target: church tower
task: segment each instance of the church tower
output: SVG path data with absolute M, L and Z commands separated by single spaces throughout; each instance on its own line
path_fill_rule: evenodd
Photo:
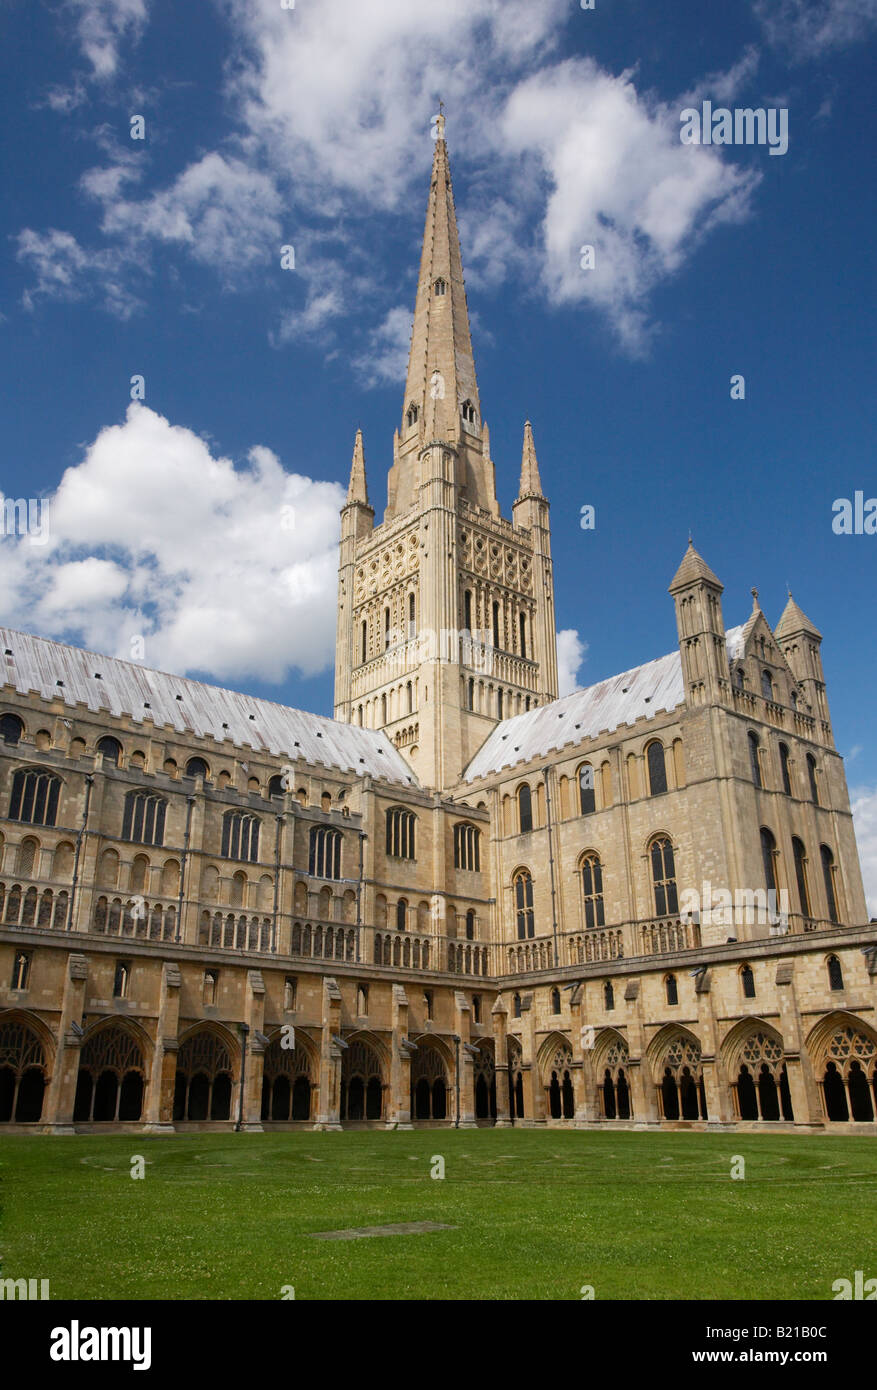
M 395 431 L 384 521 L 376 527 L 368 498 L 362 437 L 357 433 L 347 502 L 342 512 L 335 692 L 335 719 L 385 729 L 425 786 L 448 791 L 498 721 L 557 697 L 557 658 L 548 502 L 542 492 L 531 425 L 525 425 L 520 487 L 511 523 L 500 516 L 488 427 L 481 414 L 443 118 L 435 118 L 436 139 L 400 428 Z

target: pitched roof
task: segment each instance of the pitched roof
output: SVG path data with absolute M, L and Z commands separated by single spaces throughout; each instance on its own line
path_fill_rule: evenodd
M 465 770 L 464 781 L 471 782 L 517 763 L 544 756 L 571 743 L 578 743 L 663 711 L 671 711 L 684 702 L 685 694 L 680 653 L 676 651 L 562 698 L 499 723 Z
M 822 640 L 822 635 L 812 622 L 805 615 L 790 593 L 786 606 L 774 632 L 775 636 L 781 637 L 785 634 L 790 634 L 803 631 L 813 635 Z
M 125 715 L 146 728 L 151 722 L 159 732 L 168 724 L 178 733 L 216 739 L 218 755 L 225 740 L 230 740 L 235 747 L 325 766 L 407 785 L 419 785 L 413 771 L 383 733 L 300 711 L 275 703 L 11 629 L 0 627 L 0 644 L 5 653 L 0 679 L 24 695 L 35 692 L 48 700 L 60 699 L 71 708 L 82 702 L 91 711 L 117 717 Z
M 671 593 L 678 588 L 699 580 L 705 580 L 722 590 L 723 586 L 720 581 L 693 546 L 693 542 L 689 540 L 688 548 L 678 569 L 669 587 Z

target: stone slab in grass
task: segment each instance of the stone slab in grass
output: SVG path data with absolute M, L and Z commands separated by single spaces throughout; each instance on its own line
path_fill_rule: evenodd
M 371 1226 L 324 1232 L 310 1233 L 311 1238 L 330 1240 L 349 1240 L 372 1237 L 431 1233 L 436 1231 L 457 1229 L 457 1226 L 426 1221 L 391 1224 L 380 1226 Z

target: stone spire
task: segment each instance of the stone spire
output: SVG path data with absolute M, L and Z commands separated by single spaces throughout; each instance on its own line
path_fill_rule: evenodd
M 368 507 L 369 503 L 367 489 L 362 431 L 357 428 L 351 467 L 347 499 L 347 504 L 358 503 Z
M 531 424 L 529 420 L 525 421 L 519 494 L 519 499 L 530 497 L 543 497 L 542 489 Z
M 474 409 L 475 422 L 480 429 L 480 407 L 471 340 L 467 302 L 445 134 L 445 117 L 435 117 L 436 139 L 417 290 L 403 413 L 403 431 L 411 405 L 418 409 L 421 422 L 431 417 L 444 439 L 458 435 L 458 406 L 468 401 Z
M 457 497 L 496 516 L 499 512 L 495 489 L 494 471 L 484 430 L 472 348 L 468 309 L 446 141 L 444 114 L 434 117 L 435 144 L 411 336 L 406 384 L 398 442 L 388 480 L 386 522 L 420 504 L 419 489 L 439 471 L 457 491 Z M 435 445 L 449 446 L 453 453 L 435 453 Z M 433 457 L 421 457 L 428 449 L 433 449 Z

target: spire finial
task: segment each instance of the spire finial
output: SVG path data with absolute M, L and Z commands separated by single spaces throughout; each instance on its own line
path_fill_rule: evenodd
M 757 588 L 753 586 L 751 592 L 753 599 L 753 612 L 759 608 L 759 592 Z

